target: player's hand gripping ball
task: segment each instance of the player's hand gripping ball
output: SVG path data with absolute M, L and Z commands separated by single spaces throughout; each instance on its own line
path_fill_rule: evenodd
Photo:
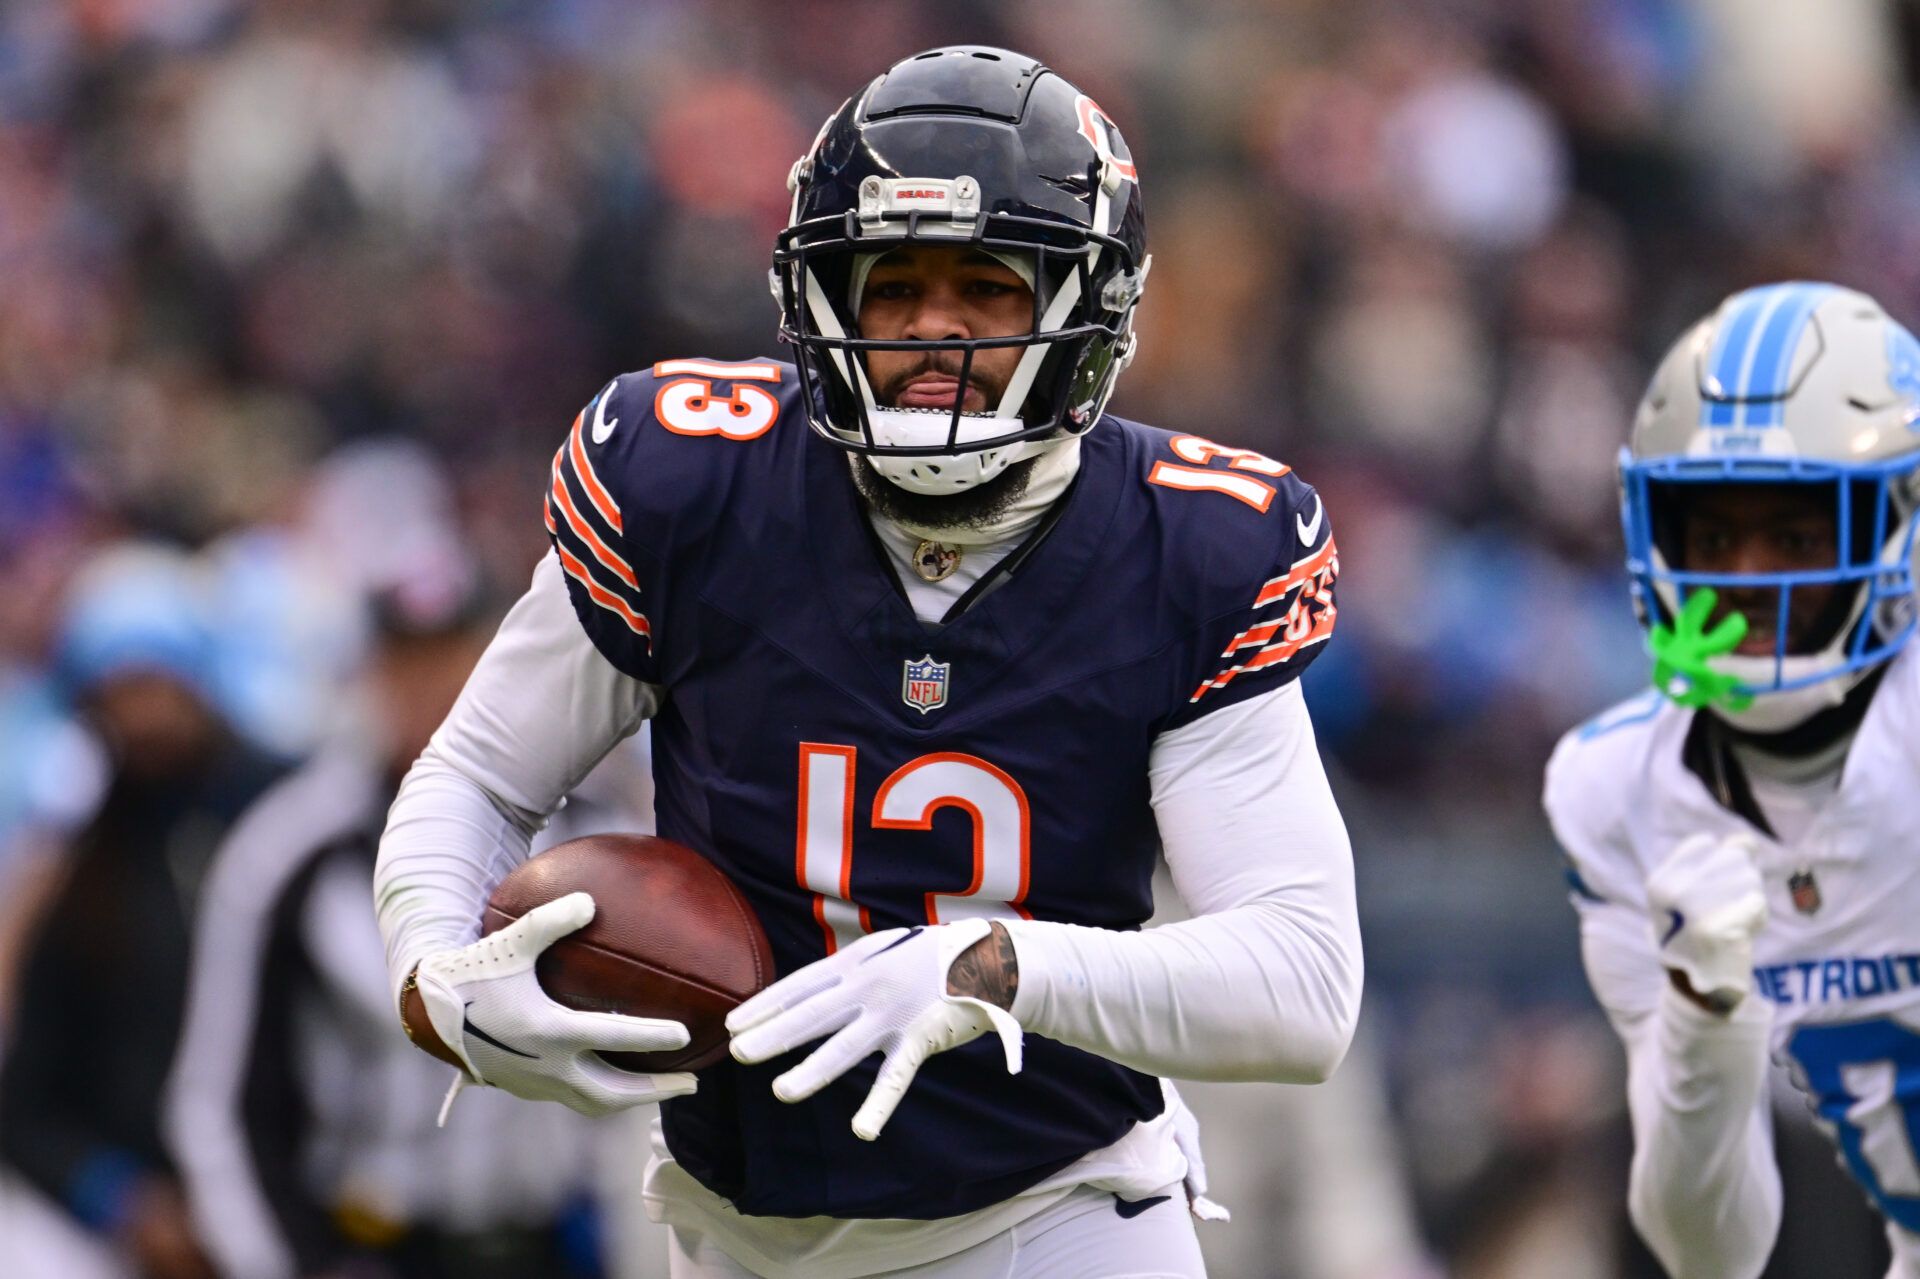
M 692 851 L 664 840 L 604 835 L 569 842 L 523 864 L 498 885 L 485 913 L 486 934 L 470 945 L 430 955 L 416 967 L 417 988 L 435 1032 L 461 1062 L 465 1072 L 448 1096 L 448 1108 L 465 1080 L 492 1085 L 526 1098 L 558 1101 L 586 1114 L 601 1115 L 695 1091 L 693 1071 L 725 1055 L 725 1013 L 772 978 L 771 950 L 751 909 L 724 875 Z
M 483 914 L 483 931 L 488 934 L 569 893 L 588 893 L 594 905 L 590 920 L 546 949 L 535 966 L 540 985 L 551 998 L 569 1009 L 680 1023 L 689 1033 L 685 1047 L 642 1052 L 602 1052 L 616 1066 L 639 1072 L 692 1071 L 714 1064 L 727 1056 L 726 1016 L 740 1003 L 766 987 L 775 973 L 769 943 L 750 904 L 725 874 L 694 850 L 663 838 L 632 835 L 600 835 L 571 840 L 523 863 L 496 887 Z
M 535 908 L 507 926 L 468 945 L 428 955 L 415 969 L 418 993 L 435 1034 L 464 1067 L 442 1105 L 439 1122 L 444 1125 L 460 1091 L 469 1081 L 494 1086 L 527 1099 L 557 1101 L 592 1117 L 694 1091 L 697 1082 L 691 1073 L 633 1074 L 610 1065 L 598 1055 L 608 1050 L 653 1051 L 685 1048 L 688 1029 L 676 1021 L 572 1010 L 554 1001 L 542 988 L 534 970 L 538 959 L 561 938 L 582 928 L 594 915 L 593 899 L 585 893 L 572 893 Z

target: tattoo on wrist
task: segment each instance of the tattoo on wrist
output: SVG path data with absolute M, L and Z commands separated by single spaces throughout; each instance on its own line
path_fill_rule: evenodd
M 990 934 L 974 944 L 956 958 L 948 972 L 947 988 L 949 994 L 974 998 L 1009 1010 L 1018 990 L 1019 979 L 1017 958 L 1011 936 L 998 922 L 992 924 Z

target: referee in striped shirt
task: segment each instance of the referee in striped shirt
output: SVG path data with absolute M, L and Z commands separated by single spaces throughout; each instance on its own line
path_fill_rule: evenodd
M 452 1073 L 396 1035 L 380 940 L 369 903 L 378 837 L 400 779 L 448 711 L 485 639 L 467 597 L 449 597 L 443 576 L 432 589 L 393 588 L 376 599 L 377 640 L 359 691 L 357 727 L 266 793 L 236 824 L 210 868 L 195 937 L 185 1025 L 169 1086 L 165 1128 L 206 1248 L 228 1279 L 283 1279 L 340 1274 L 438 1279 L 545 1279 L 600 1274 L 589 1185 L 594 1163 L 586 1121 L 561 1107 L 531 1105 L 494 1090 L 471 1090 L 445 1130 L 434 1123 Z M 632 827 L 637 820 L 575 804 L 572 829 Z

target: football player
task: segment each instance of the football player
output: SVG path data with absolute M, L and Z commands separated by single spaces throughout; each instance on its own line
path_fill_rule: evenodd
M 1655 689 L 1568 734 L 1548 765 L 1544 803 L 1568 857 L 1589 979 L 1629 1053 L 1628 1091 L 1635 1145 L 1628 1195 L 1633 1222 L 1673 1275 L 1734 1278 L 1761 1273 L 1782 1216 L 1765 1085 L 1769 1054 L 1784 1061 L 1837 1143 L 1845 1166 L 1887 1218 L 1897 1277 L 1920 1274 L 1920 768 L 1920 660 L 1913 651 L 1915 506 L 1920 503 L 1920 345 L 1871 298 L 1830 284 L 1788 283 L 1736 293 L 1668 352 L 1642 401 L 1620 466 L 1629 570 L 1655 658 Z
M 477 1081 L 596 1112 L 667 1098 L 648 1188 L 649 1209 L 672 1225 L 675 1275 L 1199 1275 L 1190 1211 L 1210 1213 L 1191 1119 L 1162 1077 L 1317 1082 L 1336 1068 L 1353 1028 L 1362 977 L 1349 844 L 1319 761 L 1297 677 L 1333 632 L 1337 554 L 1321 499 L 1281 461 L 1104 415 L 1148 272 L 1138 173 L 1112 118 L 1052 70 L 1007 51 L 961 46 L 903 59 L 844 103 L 791 170 L 791 223 L 777 239 L 772 280 L 795 362 L 674 359 L 613 379 L 582 409 L 554 459 L 545 508 L 553 548 L 393 806 L 375 887 L 393 980 L 408 1033 Z M 593 1049 L 667 1050 L 687 1042 L 680 1024 L 569 1011 L 546 999 L 532 973 L 538 950 L 587 920 L 597 903 L 566 897 L 476 944 L 482 903 L 574 780 L 643 719 L 652 723 L 659 831 L 710 856 L 753 901 L 784 977 L 730 1016 L 732 1060 L 697 1076 L 614 1071 Z M 1142 931 L 1160 849 L 1195 919 Z

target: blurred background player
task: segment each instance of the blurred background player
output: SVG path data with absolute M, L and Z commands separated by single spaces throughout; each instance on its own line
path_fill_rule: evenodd
M 218 711 L 211 693 L 212 641 L 204 605 L 204 580 L 183 554 L 155 546 L 128 546 L 87 564 L 66 603 L 59 670 L 105 754 L 108 775 L 91 820 L 74 837 L 59 890 L 39 916 L 24 966 L 0 1084 L 0 1156 L 30 1184 L 122 1255 L 135 1274 L 160 1279 L 202 1279 L 210 1273 L 160 1130 L 160 1096 L 180 1024 L 191 926 L 199 889 L 215 848 L 239 815 L 280 771 L 275 761 L 238 740 Z
M 1601 715 L 1564 739 L 1547 770 L 1546 807 L 1570 860 L 1588 977 L 1627 1048 L 1635 1147 L 1628 1198 L 1635 1224 L 1672 1275 L 1758 1276 L 1770 1255 L 1784 1210 L 1769 1113 L 1768 1055 L 1789 1063 L 1861 1188 L 1886 1217 L 1895 1277 L 1920 1276 L 1920 1191 L 1913 1138 L 1920 1109 L 1920 848 L 1920 663 L 1913 648 L 1916 509 L 1920 509 L 1920 343 L 1867 295 L 1825 284 L 1787 283 L 1739 292 L 1681 337 L 1654 374 L 1621 462 L 1628 565 L 1656 659 L 1654 691 Z
M 326 1274 L 427 1279 L 535 1279 L 602 1274 L 595 1194 L 599 1162 L 594 1134 L 576 1115 L 481 1098 L 467 1122 L 444 1134 L 433 1125 L 448 1073 L 393 1038 L 380 939 L 368 908 L 377 838 L 400 779 L 449 708 L 486 639 L 481 581 L 460 547 L 443 476 L 417 451 L 386 445 L 361 447 L 332 461 L 328 505 L 362 517 L 347 523 L 380 543 L 364 557 L 373 637 L 349 712 L 318 753 L 248 808 L 210 866 L 196 933 L 187 1020 L 169 1089 L 168 1132 L 207 1252 L 226 1279 L 285 1279 Z M 601 789 L 623 786 L 628 799 L 610 806 L 576 795 L 548 837 L 637 826 L 646 789 L 616 761 Z M 334 550 L 351 562 L 355 535 L 343 530 Z

